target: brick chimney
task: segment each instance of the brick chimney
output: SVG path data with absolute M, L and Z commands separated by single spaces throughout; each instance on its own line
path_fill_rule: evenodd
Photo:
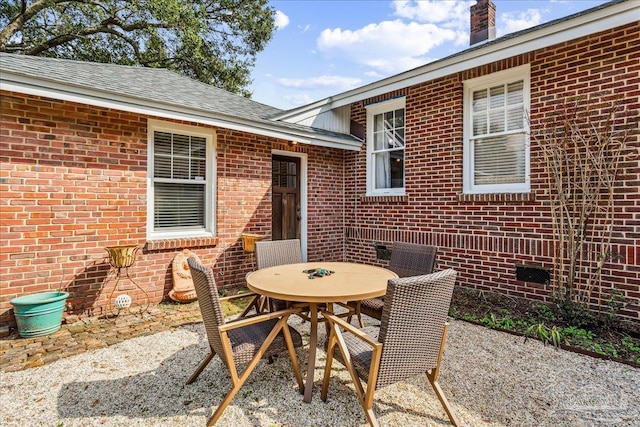
M 476 4 L 470 7 L 470 45 L 494 39 L 495 37 L 495 23 L 496 5 L 490 0 L 477 0 Z

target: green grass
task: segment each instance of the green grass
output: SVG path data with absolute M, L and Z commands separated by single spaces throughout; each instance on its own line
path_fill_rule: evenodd
M 222 307 L 224 316 L 232 316 L 241 313 L 246 307 L 252 299 L 253 295 L 246 298 L 235 298 L 231 300 L 221 302 Z M 228 292 L 220 296 L 227 296 L 240 294 L 249 292 L 245 290 L 235 291 Z

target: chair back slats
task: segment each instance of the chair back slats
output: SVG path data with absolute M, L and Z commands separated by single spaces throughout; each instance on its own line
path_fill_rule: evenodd
M 301 245 L 299 239 L 289 239 L 287 240 L 265 241 L 256 242 L 255 251 L 256 261 L 256 265 L 258 269 L 268 268 L 273 266 L 296 263 L 302 263 Z
M 225 357 L 225 352 L 223 347 L 222 340 L 218 327 L 225 324 L 225 320 L 220 302 L 216 285 L 212 270 L 200 264 L 194 257 L 190 257 L 187 261 L 190 269 L 194 284 L 208 340 L 211 347 L 225 363 L 228 367 L 228 362 Z
M 391 256 L 389 264 L 389 269 L 395 272 L 400 277 L 407 277 L 428 274 L 432 273 L 434 268 L 437 254 L 437 247 L 428 245 L 402 242 L 394 242 L 392 247 Z
M 457 273 L 453 268 L 427 275 L 393 279 L 389 279 L 378 339 L 383 345 L 380 367 L 376 389 L 427 371 L 437 366 L 439 352 Z

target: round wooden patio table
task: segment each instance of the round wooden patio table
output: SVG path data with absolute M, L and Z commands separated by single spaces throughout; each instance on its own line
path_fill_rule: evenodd
M 318 304 L 354 301 L 381 296 L 386 294 L 387 280 L 398 277 L 394 272 L 381 267 L 354 263 L 336 262 L 307 262 L 309 263 L 286 264 L 258 270 L 249 274 L 246 278 L 249 289 L 266 297 L 295 302 L 309 303 L 310 331 L 309 355 L 304 395 L 304 401 L 310 403 L 314 378 L 317 338 L 318 314 Z M 333 274 L 312 279 L 303 271 L 311 269 L 323 269 L 333 271 Z

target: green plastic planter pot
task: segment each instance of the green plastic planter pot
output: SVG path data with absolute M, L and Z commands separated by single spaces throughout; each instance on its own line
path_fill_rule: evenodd
M 59 330 L 61 326 L 62 316 L 69 293 L 67 292 L 54 291 L 35 294 L 18 297 L 11 300 L 14 310 L 17 325 L 20 336 L 25 338 L 49 335 Z

